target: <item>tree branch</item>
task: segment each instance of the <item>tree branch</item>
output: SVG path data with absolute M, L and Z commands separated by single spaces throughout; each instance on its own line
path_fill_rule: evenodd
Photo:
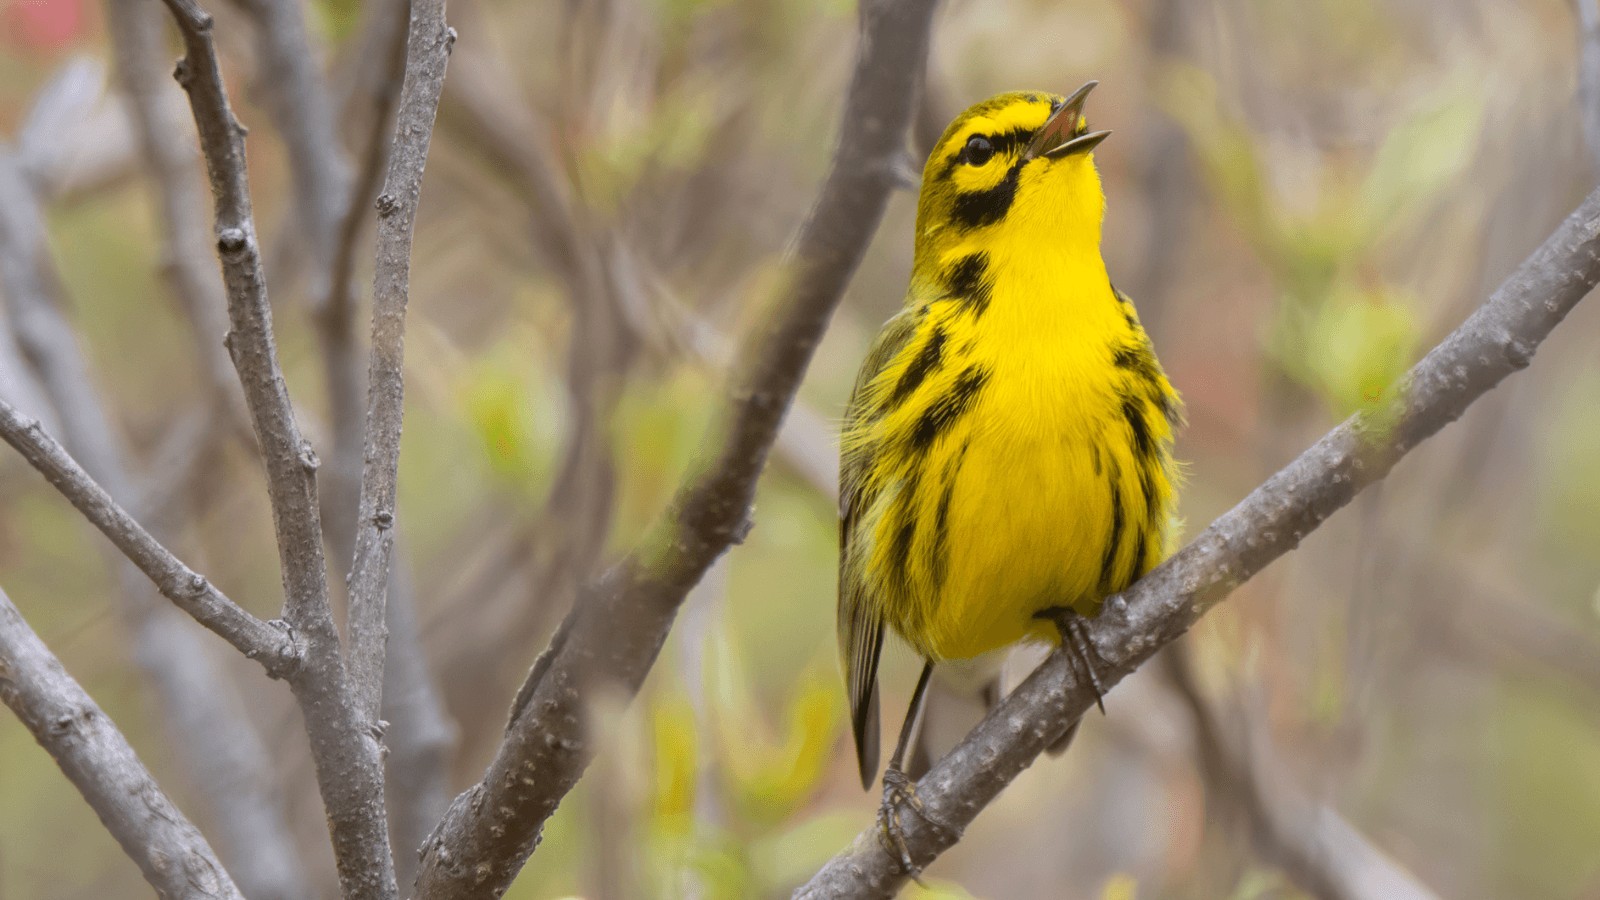
M 186 53 L 175 74 L 190 98 L 216 205 L 216 234 L 232 326 L 228 346 L 245 391 L 247 403 L 264 458 L 285 591 L 285 620 L 307 641 L 306 666 L 290 680 L 306 722 L 319 787 L 325 806 L 343 893 L 346 898 L 394 898 L 397 892 L 384 812 L 383 775 L 378 739 L 350 693 L 337 632 L 329 607 L 316 481 L 317 457 L 298 429 L 277 359 L 265 282 L 251 209 L 242 130 L 229 107 L 211 34 L 212 18 L 192 0 L 165 0 L 183 35 Z
M 309 890 L 265 765 L 267 755 L 251 722 L 242 714 L 235 693 L 220 688 L 215 651 L 181 612 L 156 597 L 152 584 L 131 562 L 106 545 L 109 564 L 119 580 L 118 606 L 134 656 L 157 701 L 174 749 L 205 803 L 202 818 L 215 824 L 219 848 L 244 889 L 262 900 L 286 900 L 305 896 Z M 151 484 L 136 492 L 123 440 L 111 422 L 69 322 L 57 268 L 48 251 L 42 212 L 35 196 L 10 156 L 0 149 L 0 276 L 22 347 L 44 383 L 50 408 L 61 411 L 64 438 L 113 498 L 153 497 Z M 258 637 L 248 652 L 262 653 L 268 671 L 288 665 L 281 653 L 300 653 L 283 631 L 261 623 L 222 599 L 225 622 L 243 623 Z M 197 438 L 192 428 L 182 437 L 196 449 L 187 455 L 203 458 L 202 444 L 217 430 L 207 423 Z M 213 403 L 198 414 L 209 424 L 218 417 Z M 179 477 L 187 477 L 193 470 L 184 466 Z
M 165 795 L 119 731 L 30 628 L 5 593 L 0 590 L 0 696 L 56 762 L 160 897 L 187 900 L 207 898 L 243 898 L 199 831 Z
M 865 0 L 861 12 L 861 37 L 834 161 L 808 222 L 802 227 L 788 277 L 773 311 L 745 347 L 729 381 L 727 408 L 707 444 L 717 449 L 688 479 L 649 537 L 599 582 L 588 587 L 522 690 L 505 739 L 481 782 L 458 798 L 425 848 L 415 896 L 426 898 L 500 896 L 536 846 L 543 823 L 581 775 L 595 750 L 584 728 L 587 698 L 604 685 L 633 695 L 652 664 L 686 594 L 721 553 L 746 532 L 756 479 L 813 352 L 886 207 L 922 76 L 935 4 L 932 0 Z
M 350 575 L 349 650 L 351 683 L 359 704 L 374 722 L 379 712 L 384 667 L 385 605 L 393 547 L 397 481 L 404 398 L 403 346 L 412 241 L 424 169 L 448 59 L 456 34 L 446 25 L 443 0 L 416 0 L 412 3 L 406 64 L 388 173 L 376 206 L 379 213 L 365 445 L 355 557 Z
M 0 398 L 0 437 L 13 447 L 150 578 L 160 592 L 204 626 L 220 636 L 246 656 L 262 664 L 273 678 L 291 678 L 300 668 L 304 649 L 284 630 L 250 615 L 161 545 L 101 488 L 36 421 Z
M 1382 478 L 1409 450 L 1461 415 L 1468 405 L 1511 373 L 1528 365 L 1537 346 L 1600 279 L 1600 191 L 1595 192 L 1495 291 L 1488 301 L 1409 372 L 1400 399 L 1377 413 L 1360 413 L 1336 428 L 1211 525 L 1197 539 L 1125 592 L 1111 598 L 1089 628 L 1101 682 L 1109 688 L 1177 636 L 1242 582 L 1285 553 L 1365 487 Z M 1075 679 L 1070 659 L 1056 651 L 958 746 L 916 785 L 929 816 L 962 830 L 1047 746 L 1095 702 L 1091 688 Z M 798 898 L 891 896 L 907 878 L 897 862 L 880 847 L 876 827 L 869 827 L 794 895 Z M 925 866 L 960 838 L 909 812 L 903 817 L 912 861 Z

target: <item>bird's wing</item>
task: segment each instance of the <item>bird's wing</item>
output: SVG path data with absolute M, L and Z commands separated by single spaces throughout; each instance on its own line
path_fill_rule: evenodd
M 880 486 L 868 476 L 877 462 L 879 450 L 872 442 L 853 439 L 876 416 L 868 397 L 873 380 L 889 361 L 906 345 L 915 331 L 917 314 L 909 308 L 890 319 L 880 331 L 858 374 L 846 413 L 840 472 L 840 560 L 838 606 L 838 636 L 847 682 L 858 762 L 864 787 L 870 788 L 876 777 L 879 754 L 879 719 L 876 677 L 883 640 L 883 618 L 880 598 L 873 596 L 866 577 L 867 551 L 853 541 L 863 513 L 872 506 Z

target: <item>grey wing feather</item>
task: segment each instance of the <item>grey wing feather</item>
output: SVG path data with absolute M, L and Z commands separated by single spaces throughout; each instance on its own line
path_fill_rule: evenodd
M 840 560 L 838 610 L 838 634 L 850 700 L 852 725 L 863 786 L 869 789 L 876 777 L 879 755 L 879 716 L 876 677 L 883 641 L 883 618 L 880 600 L 869 593 L 864 571 L 866 560 L 856 558 L 853 534 L 863 512 L 870 507 L 875 498 L 866 477 L 877 457 L 871 448 L 861 448 L 841 456 L 840 474 Z M 866 389 L 886 364 L 906 345 L 915 331 L 917 315 L 909 308 L 890 319 L 877 337 L 858 374 L 846 413 L 846 430 L 857 427 L 871 415 L 864 402 Z

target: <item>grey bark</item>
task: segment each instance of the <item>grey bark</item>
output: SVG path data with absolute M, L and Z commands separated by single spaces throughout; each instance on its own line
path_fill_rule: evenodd
M 5 593 L 0 590 L 0 700 L 10 707 L 76 788 L 161 898 L 175 900 L 244 900 L 199 831 L 165 795 L 114 724 L 67 672 L 25 621 Z

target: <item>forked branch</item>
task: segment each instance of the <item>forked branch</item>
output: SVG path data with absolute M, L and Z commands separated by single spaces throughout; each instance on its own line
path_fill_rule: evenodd
M 398 894 L 384 811 L 383 774 L 378 738 L 350 690 L 338 637 L 329 606 L 316 478 L 317 456 L 298 428 L 278 360 L 249 191 L 242 129 L 228 101 L 212 36 L 212 18 L 193 0 L 165 0 L 179 27 L 186 51 L 175 74 L 189 96 L 215 201 L 215 236 L 227 293 L 231 330 L 227 344 L 244 388 L 246 403 L 262 451 L 285 591 L 284 619 L 306 643 L 305 664 L 290 682 L 304 716 L 344 897 L 389 900 Z

